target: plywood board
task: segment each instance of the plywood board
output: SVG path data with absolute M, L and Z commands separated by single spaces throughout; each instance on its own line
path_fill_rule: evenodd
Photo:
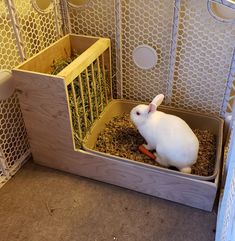
M 85 51 L 98 40 L 100 39 L 99 37 L 95 37 L 82 35 L 70 34 L 70 39 L 71 47 L 72 51 L 76 50 L 75 51 L 80 54 L 84 52 Z
M 96 41 L 96 43 L 91 46 L 83 53 L 77 58 L 69 65 L 61 71 L 58 75 L 59 76 L 65 79 L 65 81 L 66 85 L 70 84 L 74 79 L 92 63 L 107 49 L 109 48 L 110 44 L 110 40 L 108 39 L 103 38 Z
M 70 39 L 69 35 L 66 35 L 66 36 L 60 39 L 48 47 L 41 51 L 37 54 L 30 58 L 25 62 L 17 67 L 17 69 L 19 69 L 36 72 L 45 73 L 50 73 L 52 69 L 51 66 L 55 60 L 68 58 L 71 54 L 71 50 Z

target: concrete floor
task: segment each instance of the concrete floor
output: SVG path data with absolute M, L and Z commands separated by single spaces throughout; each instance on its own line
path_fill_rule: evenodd
M 114 186 L 39 166 L 29 161 L 0 191 L 0 240 L 3 241 L 174 241 L 213 241 L 215 234 L 216 212 L 210 213 L 149 196 Z

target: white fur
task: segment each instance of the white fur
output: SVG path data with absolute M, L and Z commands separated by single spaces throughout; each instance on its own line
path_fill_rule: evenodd
M 170 166 L 174 166 L 178 168 L 181 172 L 191 173 L 191 167 L 196 161 L 198 156 L 199 142 L 196 136 L 191 129 L 184 120 L 176 116 L 168 114 L 158 111 L 150 111 L 150 106 L 146 105 L 139 105 L 132 109 L 130 115 L 131 119 L 136 126 L 142 136 L 143 136 L 147 143 L 146 148 L 150 150 L 156 150 L 157 154 L 156 153 L 157 157 L 156 161 L 161 165 L 166 167 Z

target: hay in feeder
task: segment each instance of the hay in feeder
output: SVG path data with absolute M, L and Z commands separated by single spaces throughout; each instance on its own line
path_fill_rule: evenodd
M 100 133 L 96 143 L 95 150 L 117 156 L 157 166 L 159 166 L 156 162 L 138 151 L 138 146 L 146 142 L 143 138 L 139 133 L 130 120 L 129 114 L 125 114 L 114 118 L 108 123 L 106 125 L 105 129 Z M 197 163 L 192 166 L 192 174 L 203 176 L 210 176 L 213 174 L 215 166 L 216 144 L 216 137 L 207 130 L 203 130 L 195 129 L 194 132 L 198 138 L 200 144 L 198 158 Z
M 103 74 L 101 70 L 98 71 L 98 65 L 97 61 L 93 61 L 93 66 L 94 82 L 92 76 L 92 70 L 90 65 L 87 69 L 87 74 L 85 70 L 81 74 L 81 80 L 79 83 L 79 78 L 76 78 L 73 82 L 74 89 L 76 94 L 76 96 L 73 95 L 72 87 L 72 83 L 68 85 L 67 90 L 68 88 L 69 102 L 71 111 L 73 128 L 74 132 L 74 136 L 76 148 L 82 148 L 82 140 L 87 132 L 90 128 L 94 121 L 101 113 L 106 103 L 105 90 L 106 92 Z M 80 55 L 74 53 L 72 56 L 65 59 L 60 59 L 53 62 L 51 74 L 56 75 L 61 71 Z M 76 114 L 75 101 L 77 102 L 78 109 L 79 115 Z M 88 91 L 90 92 L 92 106 L 89 105 L 89 96 Z M 97 102 L 98 112 L 96 109 L 95 102 L 95 98 Z M 81 135 L 79 132 L 79 125 L 81 129 Z M 92 119 L 91 113 L 94 115 Z M 95 95 L 95 88 L 96 90 L 96 98 Z M 87 82 L 87 77 L 88 79 L 88 85 Z

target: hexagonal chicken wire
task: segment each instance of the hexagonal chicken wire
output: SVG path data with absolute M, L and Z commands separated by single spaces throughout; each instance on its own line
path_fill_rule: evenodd
M 34 0 L 21 1 L 17 0 L 8 0 L 6 1 L 0 1 L 0 55 L 1 69 L 11 69 L 17 65 L 26 58 L 30 57 L 59 38 L 61 34 L 61 27 L 62 25 L 60 16 L 58 13 L 58 1 L 52 1 L 47 9 L 43 11 L 36 7 L 36 1 Z M 17 170 L 29 154 L 29 145 L 25 128 L 16 93 L 13 96 L 0 102 L 0 139 L 1 158 L 0 183 L 3 184 Z
M 30 153 L 26 130 L 24 124 L 16 92 L 9 98 L 0 101 L 0 136 L 1 158 L 0 156 L 1 161 L 0 165 L 1 169 L 1 174 L 0 184 L 4 183 L 12 174 L 13 176 L 15 172 L 20 166 Z
M 172 97 L 172 105 L 186 109 L 192 109 L 201 112 L 209 112 L 215 114 L 219 114 L 220 113 L 226 88 L 227 78 L 229 74 L 231 61 L 233 54 L 235 31 L 235 27 L 234 23 L 224 23 L 217 20 L 210 15 L 207 8 L 207 1 L 190 1 L 182 0 L 180 7 L 179 29 L 178 34 L 176 56 Z
M 118 50 L 113 53 L 113 58 L 120 62 L 120 66 L 116 65 L 118 74 L 120 67 L 121 78 L 117 79 L 117 89 L 120 96 L 127 99 L 142 100 L 142 101 L 149 100 L 157 93 L 161 92 L 166 94 L 168 104 L 186 109 L 192 109 L 198 112 L 208 112 L 214 114 L 223 116 L 226 111 L 231 111 L 231 98 L 234 99 L 234 93 L 229 93 L 232 86 L 228 81 L 234 45 L 233 44 L 235 35 L 235 26 L 233 22 L 220 22 L 212 16 L 208 10 L 208 1 L 179 0 L 173 1 L 141 1 L 137 0 L 123 1 L 118 0 L 106 1 L 108 0 L 101 1 L 91 0 L 86 4 L 77 8 L 70 6 L 68 8 L 68 14 L 71 30 L 73 32 L 83 34 L 93 34 L 111 37 L 113 39 L 112 44 Z M 149 70 L 144 70 L 139 68 L 134 64 L 132 56 L 134 50 L 137 46 L 143 44 L 147 44 L 156 50 L 158 57 L 158 61 L 155 67 Z M 224 107 L 229 101 L 229 108 Z
M 0 65 L 2 69 L 8 69 L 19 64 L 21 60 L 18 51 L 17 46 L 14 35 L 13 27 L 8 16 L 7 8 L 4 2 L 5 1 L 0 1 L 0 47 L 1 45 L 0 52 Z
M 154 97 L 158 93 L 164 93 L 166 92 L 170 59 L 171 37 L 172 26 L 174 7 L 174 1 L 166 0 L 168 1 L 158 1 L 157 3 L 153 1 L 122 1 L 121 10 L 122 8 L 122 52 L 123 70 L 122 68 L 123 76 L 123 98 L 130 99 L 148 101 Z M 142 44 L 148 44 L 156 50 L 158 57 L 158 61 L 155 67 L 147 71 L 139 68 L 135 65 L 132 59 L 132 52 L 134 48 Z
M 112 72 L 114 77 L 113 80 L 114 94 L 116 91 L 117 86 L 116 81 L 120 81 L 115 77 L 116 73 L 116 57 L 115 59 L 116 53 L 116 31 L 115 10 L 114 5 L 116 0 L 101 0 L 103 1 L 96 0 L 92 0 L 83 6 L 79 7 L 75 7 L 68 4 L 68 17 L 70 21 L 71 26 L 70 27 L 72 33 L 88 35 L 94 36 L 98 36 L 107 37 L 111 39 L 112 45 L 112 65 L 113 67 Z
M 30 0 L 22 1 L 18 0 L 14 0 L 15 9 L 15 13 L 17 17 L 18 25 L 21 34 L 22 40 L 24 47 L 26 58 L 30 57 L 38 52 L 48 46 L 59 38 L 58 28 L 57 21 L 57 16 L 55 16 L 54 5 L 53 0 L 52 2 L 46 11 L 38 11 L 34 6 Z

